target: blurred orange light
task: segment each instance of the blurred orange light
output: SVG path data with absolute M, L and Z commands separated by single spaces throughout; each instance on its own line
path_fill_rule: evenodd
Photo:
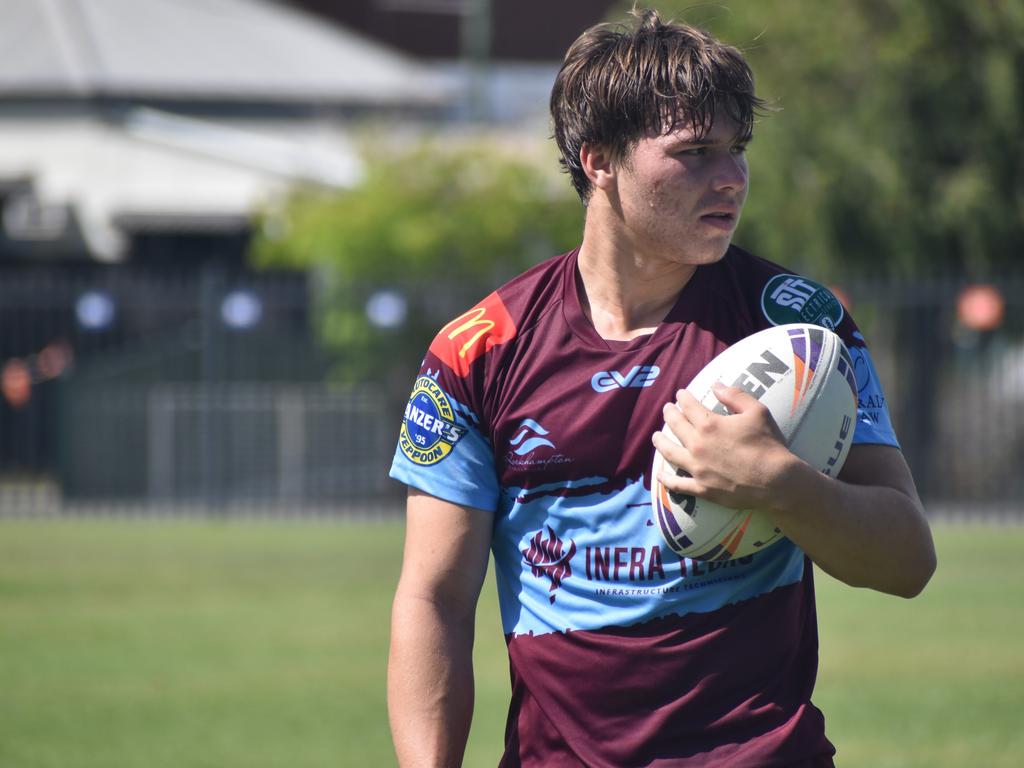
M 1002 324 L 1005 312 L 1005 302 L 1003 296 L 995 286 L 987 284 L 975 284 L 965 287 L 961 292 L 957 301 L 957 308 L 958 320 L 963 327 L 973 331 L 986 332 L 995 330 Z
M 0 373 L 0 390 L 10 406 L 16 409 L 20 409 L 27 405 L 31 397 L 32 378 L 28 367 L 21 359 L 12 359 L 7 362 Z

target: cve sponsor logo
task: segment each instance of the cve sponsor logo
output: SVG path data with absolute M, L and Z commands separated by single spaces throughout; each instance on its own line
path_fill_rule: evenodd
M 591 384 L 594 391 L 599 393 L 611 391 L 616 389 L 637 388 L 645 388 L 653 385 L 660 373 L 660 368 L 655 365 L 637 365 L 624 374 L 614 371 L 602 371 L 592 375 Z

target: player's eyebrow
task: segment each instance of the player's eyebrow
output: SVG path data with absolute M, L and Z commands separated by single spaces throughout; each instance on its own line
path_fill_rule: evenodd
M 746 140 L 738 140 L 732 137 L 718 140 L 706 136 L 699 138 L 675 138 L 672 142 L 672 146 L 702 147 L 706 147 L 744 145 L 748 143 Z
M 747 146 L 751 141 L 753 137 L 732 137 L 716 140 L 708 136 L 704 136 L 700 138 L 683 139 L 683 138 L 676 139 L 675 144 L 695 147 L 720 146 Z

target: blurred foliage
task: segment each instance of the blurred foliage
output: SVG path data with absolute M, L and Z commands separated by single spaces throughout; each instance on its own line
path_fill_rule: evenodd
M 468 308 L 503 281 L 550 256 L 576 246 L 581 238 L 583 211 L 568 182 L 558 176 L 555 157 L 535 157 L 520 146 L 483 139 L 473 141 L 424 141 L 413 148 L 397 147 L 386 141 L 370 142 L 363 152 L 367 170 L 361 184 L 348 192 L 329 194 L 312 190 L 298 191 L 280 212 L 266 218 L 252 248 L 256 266 L 316 268 L 321 294 L 317 300 L 323 339 L 339 356 L 338 379 L 348 382 L 394 380 L 406 392 L 412 373 L 402 363 L 417 363 L 436 331 L 457 313 Z M 367 315 L 367 301 L 380 289 L 403 295 L 409 311 L 403 324 L 392 329 L 374 327 Z
M 750 153 L 752 188 L 736 240 L 763 256 L 826 277 L 868 272 L 906 277 L 939 272 L 980 278 L 1015 264 L 1024 247 L 1024 143 L 1019 136 L 1024 109 L 1024 0 L 844 0 L 738 0 L 698 6 L 687 0 L 651 0 L 663 15 L 700 25 L 745 51 L 757 78 L 759 95 L 768 99 L 774 110 L 759 121 Z M 626 3 L 609 16 L 618 21 L 632 3 Z

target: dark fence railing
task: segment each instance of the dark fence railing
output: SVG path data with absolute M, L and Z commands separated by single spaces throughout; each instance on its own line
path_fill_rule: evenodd
M 208 269 L 187 273 L 129 271 L 123 268 L 53 269 L 0 273 L 0 514 L 38 514 L 83 509 L 217 513 L 258 510 L 281 514 L 360 511 L 378 515 L 399 508 L 403 490 L 386 477 L 398 428 L 394 398 L 381 386 L 343 387 L 331 384 L 330 365 L 343 365 L 320 348 L 308 276 Z M 953 279 L 904 282 L 852 279 L 839 285 L 870 345 L 902 446 L 930 509 L 968 515 L 1024 511 L 1024 343 L 1024 275 L 998 279 L 1003 315 L 993 330 L 971 330 L 956 309 L 966 283 Z M 484 292 L 451 290 L 451 307 L 435 307 L 438 318 L 452 317 L 465 309 L 454 297 Z
M 884 386 L 897 433 L 923 497 L 936 509 L 949 508 L 967 512 L 1000 511 L 1012 513 L 1024 506 L 1024 407 L 1024 275 L 1003 276 L 973 293 L 977 301 L 964 304 L 965 281 L 935 278 L 905 282 L 852 280 L 844 287 L 851 298 L 852 310 L 870 345 Z M 999 320 L 992 330 L 983 330 L 985 324 Z M 974 322 L 982 328 L 967 327 Z
M 382 430 L 383 401 L 377 393 L 364 389 L 337 392 L 322 384 L 253 383 L 175 384 L 78 387 L 68 392 L 61 415 L 64 455 L 59 472 L 64 498 L 81 503 L 112 502 L 230 506 L 325 507 L 344 504 L 373 505 L 388 499 L 390 484 L 386 476 L 397 421 L 391 418 Z

